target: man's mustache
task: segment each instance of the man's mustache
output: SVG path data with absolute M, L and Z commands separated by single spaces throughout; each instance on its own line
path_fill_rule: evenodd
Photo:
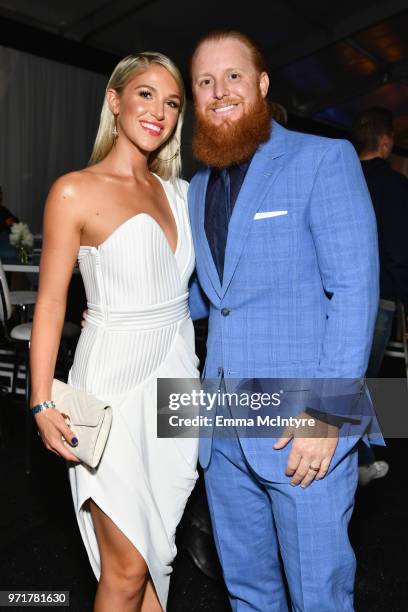
M 229 99 L 224 99 L 221 101 L 214 102 L 207 106 L 207 110 L 212 110 L 232 105 L 236 105 L 242 100 L 238 99 L 231 99 L 227 98 Z

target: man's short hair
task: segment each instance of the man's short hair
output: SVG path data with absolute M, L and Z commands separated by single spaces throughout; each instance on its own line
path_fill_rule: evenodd
M 265 54 L 257 42 L 256 42 L 249 36 L 239 31 L 233 30 L 212 30 L 202 37 L 198 42 L 195 47 L 190 60 L 190 76 L 192 73 L 192 64 L 199 48 L 203 43 L 212 42 L 217 42 L 228 39 L 234 39 L 239 41 L 245 45 L 250 52 L 256 71 L 260 74 L 268 71 L 267 66 L 267 62 Z
M 374 107 L 359 113 L 354 120 L 351 139 L 359 155 L 378 150 L 379 140 L 382 136 L 386 135 L 391 137 L 393 134 L 393 113 L 388 109 L 380 107 Z

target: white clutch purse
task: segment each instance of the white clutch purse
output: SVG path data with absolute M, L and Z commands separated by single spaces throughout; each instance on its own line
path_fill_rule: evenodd
M 54 378 L 52 386 L 51 398 L 55 403 L 55 407 L 59 410 L 69 426 L 73 429 L 78 439 L 78 445 L 73 447 L 64 440 L 64 444 L 82 462 L 93 468 L 97 467 L 101 458 L 110 430 L 112 418 L 112 407 L 86 392 L 75 388 Z

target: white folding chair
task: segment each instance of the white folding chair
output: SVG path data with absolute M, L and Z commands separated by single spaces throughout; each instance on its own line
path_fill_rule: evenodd
M 25 470 L 28 475 L 31 471 L 31 447 L 32 425 L 33 418 L 30 409 L 30 394 L 31 390 L 30 381 L 29 352 L 32 326 L 31 322 L 22 323 L 14 326 L 10 329 L 8 324 L 12 315 L 12 301 L 4 269 L 0 260 L 0 322 L 4 330 L 5 338 L 11 340 L 15 343 L 15 355 L 12 384 L 12 393 L 15 393 L 19 371 L 23 366 L 25 377 L 24 393 L 25 397 L 25 435 L 26 439 L 25 450 Z M 70 322 L 65 322 L 63 327 L 62 336 L 62 340 L 74 340 L 80 333 L 80 326 Z M 22 348 L 23 357 L 21 363 L 19 360 L 18 344 Z

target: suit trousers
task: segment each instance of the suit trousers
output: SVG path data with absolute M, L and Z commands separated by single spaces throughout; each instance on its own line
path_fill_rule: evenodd
M 230 427 L 228 436 L 217 428 L 213 438 L 211 460 L 204 472 L 207 493 L 215 541 L 229 595 L 232 612 L 288 612 L 352 612 L 356 561 L 348 536 L 348 526 L 352 514 L 358 475 L 356 447 L 324 478 L 304 489 L 287 483 L 276 483 L 263 480 L 252 470 L 245 457 L 234 429 Z M 288 585 L 290 604 L 288 605 L 283 573 Z M 271 462 L 278 451 L 273 449 L 271 439 Z

